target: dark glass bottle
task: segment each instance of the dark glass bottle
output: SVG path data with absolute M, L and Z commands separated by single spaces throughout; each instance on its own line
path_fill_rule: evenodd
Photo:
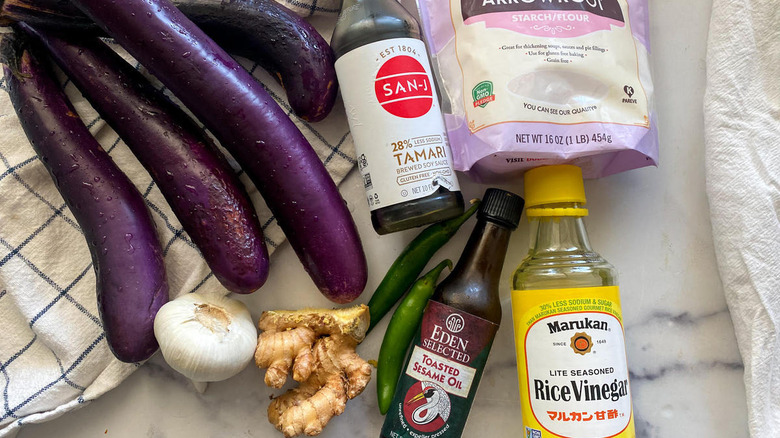
M 451 153 L 425 47 L 421 40 L 419 23 L 397 0 L 344 0 L 331 42 L 336 58 L 336 69 L 358 157 L 358 166 L 363 177 L 373 225 L 378 234 L 387 234 L 455 217 L 463 212 L 464 203 L 452 164 Z
M 460 437 L 463 430 L 495 335 L 501 321 L 502 312 L 499 295 L 502 268 L 511 233 L 517 226 L 523 206 L 523 199 L 509 192 L 497 189 L 488 189 L 478 212 L 478 221 L 454 270 L 438 287 L 429 301 L 418 333 L 414 341 L 381 432 L 381 438 L 418 437 Z

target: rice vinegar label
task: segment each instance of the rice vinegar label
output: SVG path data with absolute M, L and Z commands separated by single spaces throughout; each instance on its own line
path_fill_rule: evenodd
M 524 431 L 526 438 L 634 438 L 635 434 L 618 286 L 605 287 L 512 291 L 512 304 Z
M 397 38 L 371 43 L 352 50 L 338 59 L 335 65 L 350 128 L 358 156 L 358 167 L 361 173 L 370 211 L 427 196 L 443 187 L 451 192 L 460 190 L 452 165 L 452 157 L 424 43 L 415 38 Z
M 462 432 L 482 374 L 498 325 L 460 310 L 435 301 L 429 301 L 422 321 L 420 330 L 412 344 L 412 350 L 400 379 L 380 435 L 390 438 L 415 438 L 460 437 Z

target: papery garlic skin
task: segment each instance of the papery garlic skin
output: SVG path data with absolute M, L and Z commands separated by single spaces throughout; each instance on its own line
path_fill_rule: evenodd
M 237 374 L 246 367 L 253 357 L 257 342 L 258 333 L 249 311 L 242 302 L 221 295 L 208 293 L 190 293 L 179 297 L 162 306 L 155 317 L 154 332 L 165 360 L 172 368 L 194 381 L 203 382 L 221 381 Z

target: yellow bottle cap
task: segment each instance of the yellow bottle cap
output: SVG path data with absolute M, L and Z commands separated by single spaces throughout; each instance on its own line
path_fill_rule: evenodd
M 530 170 L 524 174 L 525 188 L 525 198 L 527 210 L 527 216 L 586 216 L 588 211 L 584 208 L 535 208 L 543 204 L 576 203 L 584 205 L 586 201 L 581 169 L 573 165 L 554 165 L 538 167 Z

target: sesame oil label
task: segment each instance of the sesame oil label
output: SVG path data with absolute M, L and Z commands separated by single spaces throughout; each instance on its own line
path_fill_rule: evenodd
M 429 301 L 419 332 L 412 345 L 412 350 L 400 379 L 391 405 L 382 428 L 382 436 L 394 438 L 432 438 L 446 436 L 461 436 L 494 337 L 499 325 L 435 301 Z
M 451 191 L 460 190 L 452 165 L 451 152 L 432 77 L 425 46 L 421 40 L 410 38 L 397 38 L 371 43 L 357 48 L 340 57 L 335 65 L 350 129 L 356 146 L 358 166 L 362 176 L 368 204 L 372 211 L 381 208 L 427 196 L 441 188 Z
M 617 286 L 586 288 L 512 291 L 512 302 L 521 402 L 525 436 L 532 438 L 606 438 L 610 437 L 635 438 L 619 292 Z

